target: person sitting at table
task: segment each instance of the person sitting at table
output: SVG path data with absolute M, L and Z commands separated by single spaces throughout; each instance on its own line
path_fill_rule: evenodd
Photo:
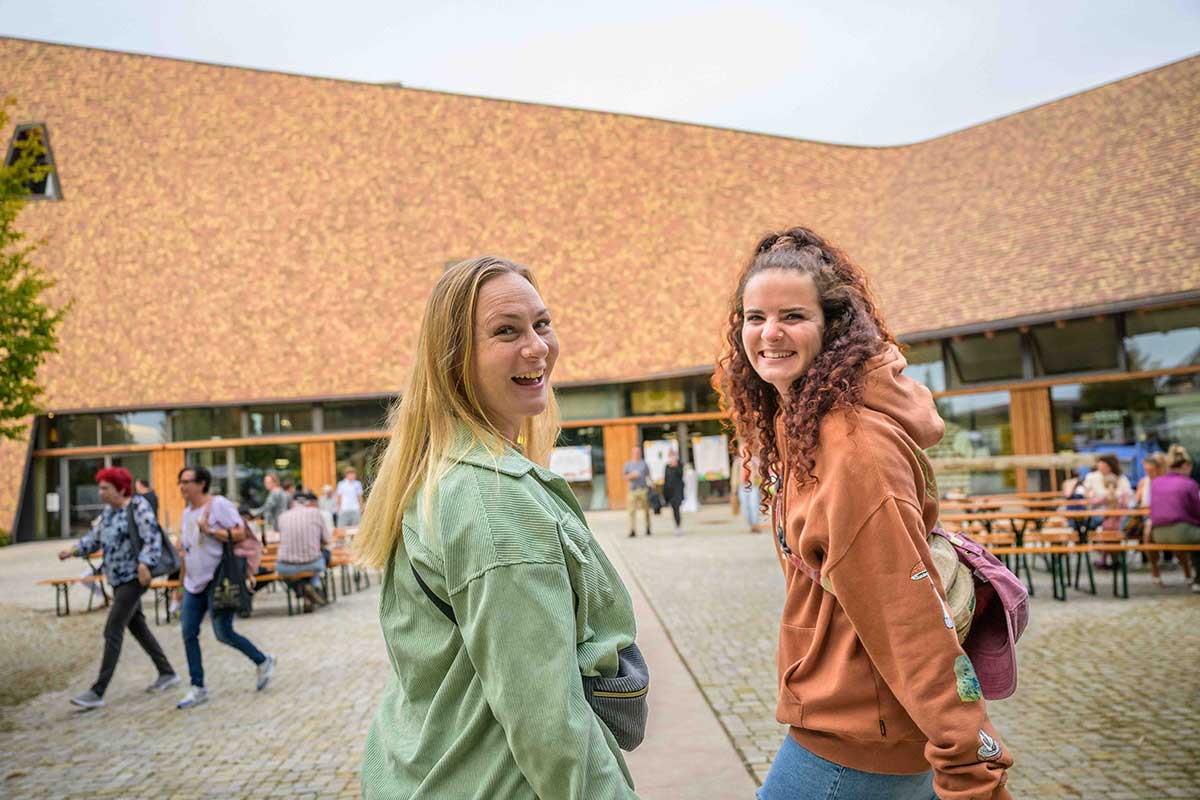
M 1168 471 L 1166 454 L 1156 451 L 1144 457 L 1142 462 L 1145 475 L 1139 482 L 1135 493 L 1134 508 L 1149 509 L 1151 498 L 1151 484 L 1154 479 L 1164 474 Z M 1145 555 L 1151 569 L 1152 581 L 1156 587 L 1163 587 L 1160 571 L 1160 551 L 1146 551 Z M 1149 545 L 1153 540 L 1152 535 L 1153 525 L 1148 517 L 1143 520 L 1142 542 Z M 1190 559 L 1181 559 L 1185 577 L 1189 582 L 1191 578 Z
M 1091 508 L 1111 509 L 1126 508 L 1133 493 L 1128 478 L 1122 475 L 1118 459 L 1112 455 L 1098 455 L 1094 468 L 1083 480 L 1084 493 Z M 1094 528 L 1101 530 L 1120 530 L 1120 517 L 1102 517 Z M 1096 567 L 1107 570 L 1112 562 L 1110 554 L 1104 553 L 1093 563 Z
M 1151 495 L 1150 518 L 1153 531 L 1153 542 L 1160 544 L 1200 544 L 1200 484 L 1191 478 L 1192 460 L 1187 450 L 1181 444 L 1174 444 L 1168 449 L 1166 457 L 1167 472 L 1151 481 Z M 1194 551 L 1190 553 L 1192 569 L 1192 591 L 1200 594 L 1200 551 Z
M 327 604 L 322 583 L 322 578 L 328 562 L 321 548 L 330 544 L 330 534 L 322 514 L 316 506 L 317 498 L 310 491 L 299 491 L 295 496 L 295 505 L 279 516 L 278 523 L 280 539 L 275 572 L 285 578 L 304 572 L 312 572 L 311 576 L 300 587 L 303 594 L 309 601 L 322 607 Z

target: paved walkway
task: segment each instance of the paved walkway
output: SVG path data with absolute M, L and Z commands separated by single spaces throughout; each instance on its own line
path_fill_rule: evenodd
M 1140 800 L 1200 797 L 1200 596 L 1191 594 L 1179 571 L 1165 573 L 1167 589 L 1153 588 L 1144 570 L 1131 574 L 1131 600 L 1112 598 L 1110 572 L 1097 572 L 1098 596 L 1072 591 L 1066 604 L 1051 599 L 1048 574 L 1037 575 L 1031 625 L 1019 645 L 1020 687 L 1011 699 L 990 704 L 991 717 L 1018 760 L 1009 784 L 1019 800 Z M 726 509 L 708 508 L 684 521 L 688 532 L 680 538 L 670 535 L 664 520 L 654 538 L 624 539 L 625 515 L 613 511 L 592 515 L 593 526 L 606 541 L 615 542 L 747 765 L 759 776 L 764 775 L 785 731 L 774 721 L 777 629 L 783 583 L 769 536 L 748 534 Z
M 151 665 L 129 639 L 104 710 L 80 714 L 65 701 L 91 683 L 98 661 L 103 614 L 73 615 L 64 631 L 93 636 L 97 646 L 62 685 L 8 711 L 0 738 L 0 797 L 355 797 L 362 743 L 389 668 L 376 623 L 377 586 L 310 616 L 287 618 L 283 594 L 266 595 L 253 619 L 238 622 L 238 630 L 281 659 L 276 679 L 265 693 L 253 691 L 253 667 L 239 654 L 214 642 L 208 626 L 201 636 L 213 702 L 187 713 L 173 709 L 178 693 L 153 697 L 140 691 L 153 677 Z M 744 534 L 725 508 L 711 508 L 687 519 L 687 535 L 672 537 L 660 517 L 654 538 L 625 539 L 623 512 L 590 514 L 596 533 L 629 584 L 639 617 L 639 639 L 653 670 L 652 713 L 647 742 L 628 758 L 641 795 L 649 800 L 749 798 L 785 733 L 774 720 L 776 628 L 783 585 L 768 537 Z M 1010 783 L 1020 799 L 1200 798 L 1200 677 L 1195 668 L 1200 651 L 1199 598 L 1188 593 L 1176 571 L 1160 591 L 1135 574 L 1130 601 L 1073 593 L 1065 605 L 1048 599 L 1048 581 L 1042 575 L 1032 625 L 1020 647 L 1022 685 L 1015 698 L 991 705 L 993 717 L 1019 761 Z M 28 605 L 53 623 L 53 593 L 31 583 L 40 576 L 79 574 L 80 562 L 57 563 L 58 542 L 0 549 L 0 603 Z M 186 668 L 177 624 L 155 630 L 177 670 Z

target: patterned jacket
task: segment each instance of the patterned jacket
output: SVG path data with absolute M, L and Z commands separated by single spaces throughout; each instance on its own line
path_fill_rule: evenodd
M 76 545 L 76 555 L 84 558 L 100 546 L 103 551 L 103 565 L 105 577 L 110 585 L 115 587 L 137 578 L 137 563 L 141 562 L 152 568 L 157 563 L 161 554 L 161 542 L 158 532 L 156 517 L 148 501 L 139 495 L 134 495 L 132 501 L 135 519 L 142 544 L 141 554 L 134 554 L 131 538 L 128 533 L 128 514 L 127 507 L 116 509 L 106 505 L 102 514 Z

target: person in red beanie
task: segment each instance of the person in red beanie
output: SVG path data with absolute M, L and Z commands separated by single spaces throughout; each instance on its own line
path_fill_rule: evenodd
M 133 494 L 133 477 L 125 468 L 103 468 L 96 475 L 100 497 L 107 507 L 76 545 L 59 552 L 60 561 L 73 556 L 86 557 L 98 548 L 102 549 L 104 574 L 114 594 L 104 630 L 104 652 L 98 678 L 89 690 L 70 699 L 73 704 L 86 710 L 105 706 L 103 697 L 113 676 L 121 651 L 125 629 L 129 630 L 153 662 L 159 676 L 146 690 L 158 693 L 181 682 L 147 624 L 139 601 L 151 582 L 150 568 L 158 563 L 162 548 L 154 512 L 145 498 Z M 129 526 L 131 519 L 136 526 L 142 547 L 135 553 Z

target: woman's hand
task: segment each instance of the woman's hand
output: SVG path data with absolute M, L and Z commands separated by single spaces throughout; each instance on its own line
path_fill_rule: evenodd
M 74 556 L 75 554 L 75 548 L 73 547 L 71 548 L 63 549 L 59 551 L 58 556 L 59 560 L 65 560 Z

